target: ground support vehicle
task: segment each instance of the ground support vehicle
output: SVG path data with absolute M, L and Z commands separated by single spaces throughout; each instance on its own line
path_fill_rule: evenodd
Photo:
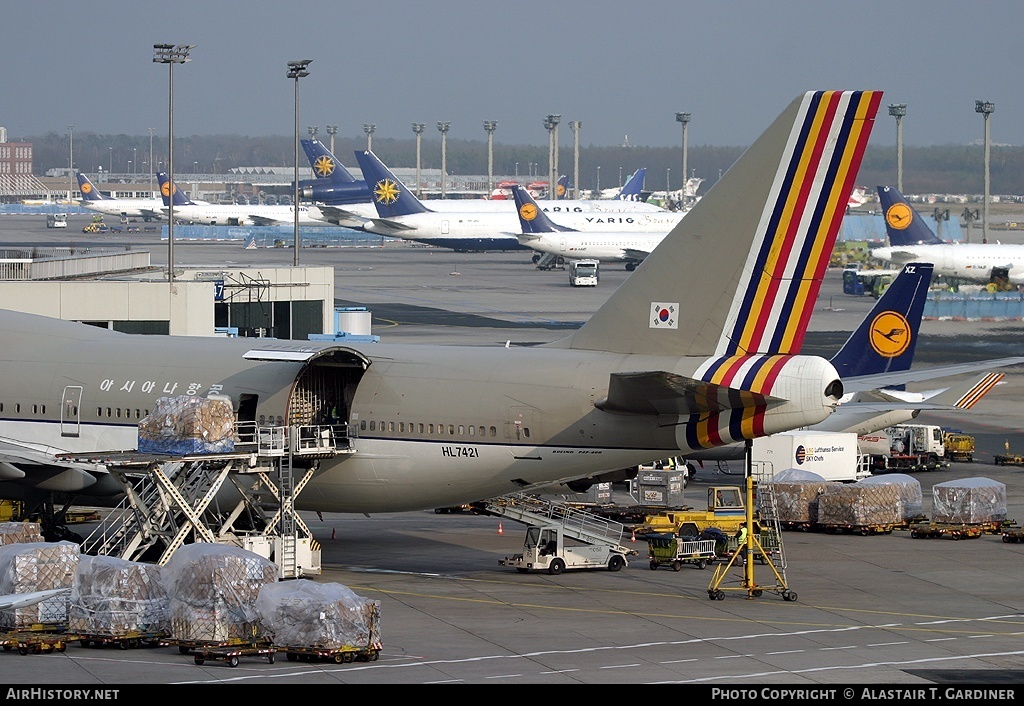
M 202 665 L 208 660 L 223 660 L 231 667 L 238 666 L 240 656 L 265 655 L 270 665 L 275 662 L 278 647 L 266 640 L 254 640 L 250 641 L 234 639 L 225 641 L 202 641 L 180 640 L 171 639 L 163 641 L 161 645 L 177 645 L 180 654 L 193 654 L 195 665 Z
M 584 286 L 597 286 L 599 279 L 599 261 L 589 259 L 585 260 L 574 260 L 569 263 L 569 282 L 572 287 Z
M 523 552 L 499 560 L 499 565 L 512 567 L 522 574 L 532 570 L 546 571 L 552 575 L 557 575 L 566 570 L 606 568 L 610 571 L 618 571 L 628 565 L 627 556 L 631 551 L 623 547 L 610 544 L 583 544 L 569 547 L 565 543 L 564 527 L 559 524 L 532 526 L 527 529 Z
M 378 661 L 381 648 L 380 644 L 364 647 L 359 647 L 347 645 L 337 648 L 301 646 L 290 645 L 278 647 L 278 651 L 285 653 L 288 661 L 322 661 L 331 662 L 336 664 L 349 663 L 356 661 L 365 662 Z
M 898 525 L 889 523 L 881 523 L 861 525 L 843 524 L 822 524 L 818 523 L 815 528 L 829 534 L 857 534 L 864 536 L 883 534 L 890 534 Z
M 679 571 L 684 564 L 691 564 L 702 570 L 715 561 L 716 556 L 714 539 L 685 540 L 674 535 L 660 534 L 653 534 L 646 537 L 649 548 L 648 554 L 651 570 L 655 570 L 663 565 L 670 566 L 675 571 Z
M 700 510 L 690 507 L 674 510 L 661 509 L 657 514 L 651 514 L 645 518 L 643 524 L 633 528 L 635 534 L 639 539 L 649 534 L 674 534 L 678 536 L 697 535 L 711 527 L 719 528 L 727 535 L 733 535 L 746 520 L 746 515 L 742 490 L 737 486 L 710 486 L 708 490 L 708 502 L 706 510 Z M 755 531 L 759 531 L 759 525 L 755 519 Z
M 112 645 L 124 650 L 133 648 L 162 646 L 168 634 L 162 631 L 148 632 L 130 631 L 120 634 L 97 634 L 77 633 L 76 638 L 80 646 L 99 648 Z
M 1005 543 L 1013 543 L 1024 542 L 1024 528 L 1014 525 L 1007 525 L 1002 528 L 1002 541 Z
M 68 223 L 67 218 L 67 214 L 62 213 L 60 214 L 53 214 L 47 215 L 47 218 L 46 222 L 47 228 L 67 228 Z
M 943 437 L 945 450 L 945 456 L 948 461 L 965 462 L 973 462 L 973 454 L 975 450 L 975 437 L 958 431 L 949 431 L 944 433 Z
M 4 651 L 11 651 L 15 649 L 22 655 L 33 654 L 48 654 L 54 652 L 65 652 L 68 642 L 78 639 L 73 635 L 69 635 L 66 631 L 66 626 L 60 625 L 44 625 L 40 624 L 30 628 L 0 632 L 0 645 Z
M 959 524 L 951 523 L 938 523 L 933 522 L 925 524 L 918 524 L 910 526 L 911 538 L 947 538 L 957 540 L 967 538 L 976 538 L 986 533 L 998 533 L 998 523 Z
M 1009 465 L 1016 466 L 1024 466 L 1024 456 L 1012 454 L 1000 454 L 994 456 L 994 464 L 1005 466 Z

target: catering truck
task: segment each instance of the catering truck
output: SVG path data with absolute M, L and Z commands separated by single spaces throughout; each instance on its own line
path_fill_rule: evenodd
M 761 479 L 767 479 L 787 469 L 794 469 L 813 472 L 827 481 L 854 482 L 871 475 L 868 457 L 859 451 L 857 434 L 851 432 L 793 431 L 756 438 L 752 441 L 751 456 L 752 466 L 755 474 L 760 474 Z

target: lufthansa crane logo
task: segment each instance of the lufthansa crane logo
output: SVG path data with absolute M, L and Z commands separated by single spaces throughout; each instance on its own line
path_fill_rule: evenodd
M 388 205 L 392 204 L 398 199 L 400 192 L 398 185 L 394 181 L 387 179 L 381 179 L 375 186 L 373 193 L 376 201 L 383 204 Z
M 81 191 L 83 194 L 87 194 L 91 193 L 92 189 L 92 185 L 91 184 L 87 182 L 88 183 L 83 183 L 81 186 Z
M 537 217 L 538 211 L 535 205 L 528 203 L 522 205 L 519 210 L 519 214 L 522 219 L 526 221 L 532 221 Z
M 870 326 L 869 338 L 872 348 L 881 356 L 885 358 L 894 358 L 904 353 L 908 348 L 912 339 L 912 333 L 907 319 L 900 313 L 893 311 L 885 311 L 875 317 Z
M 910 224 L 912 220 L 912 213 L 910 209 L 906 204 L 900 203 L 895 203 L 887 209 L 885 216 L 886 222 L 889 227 L 898 230 L 906 229 Z
M 164 197 L 170 197 L 172 190 L 171 184 L 169 182 L 165 182 L 161 187 L 161 192 Z
M 565 186 L 561 184 L 557 184 L 557 194 L 559 198 L 561 198 L 565 196 L 566 190 Z
M 323 154 L 315 160 L 314 169 L 319 177 L 325 177 L 331 175 L 335 169 L 335 165 L 332 159 Z

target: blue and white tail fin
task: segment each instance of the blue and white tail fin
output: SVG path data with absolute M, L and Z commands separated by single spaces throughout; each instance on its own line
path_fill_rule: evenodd
M 568 175 L 562 175 L 557 181 L 556 190 L 553 198 L 559 200 L 568 198 L 568 194 L 570 187 L 570 180 Z
M 905 265 L 862 322 L 830 361 L 844 380 L 860 376 L 909 370 L 913 359 L 924 306 L 928 293 L 933 271 L 932 263 L 911 263 Z
M 753 355 L 782 356 L 799 353 L 882 97 L 881 91 L 818 91 L 801 94 L 747 150 L 579 330 L 549 346 L 635 354 L 678 356 L 714 356 L 713 368 L 699 374 L 715 384 L 769 372 L 751 370 Z
M 634 172 L 623 186 L 615 200 L 621 200 L 638 201 L 642 200 L 641 195 L 644 185 L 647 168 L 643 167 Z
M 371 199 L 381 219 L 418 213 L 431 212 L 371 151 L 356 151 L 355 155 L 370 192 Z
M 923 244 L 943 244 L 943 241 L 934 234 L 922 218 L 913 208 L 903 195 L 896 188 L 889 186 L 877 186 L 881 208 L 884 218 L 886 232 L 891 246 L 901 246 Z
M 529 193 L 523 186 L 516 184 L 513 188 L 513 193 L 516 209 L 523 235 L 528 236 L 556 232 L 574 232 L 574 229 L 558 225 L 552 222 Z
M 94 202 L 107 200 L 111 200 L 111 197 L 102 194 L 88 178 L 83 172 L 77 172 L 76 174 L 83 201 L 90 202 Z
M 167 173 L 163 172 L 157 172 L 157 177 L 164 208 L 170 207 L 171 195 L 173 192 L 173 198 L 174 206 L 195 205 L 185 193 L 170 183 Z
M 334 183 L 352 183 L 358 181 L 347 169 L 331 152 L 323 143 L 314 139 L 304 139 L 300 142 L 310 164 L 315 178 L 327 180 Z

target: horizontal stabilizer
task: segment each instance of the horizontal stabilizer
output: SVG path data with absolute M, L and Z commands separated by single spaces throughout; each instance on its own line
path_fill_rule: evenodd
M 309 212 L 310 216 L 340 226 L 354 228 L 360 228 L 370 220 L 366 217 L 352 211 L 334 206 L 321 205 L 319 206 L 309 206 Z
M 909 383 L 1017 365 L 1024 364 L 1024 357 L 1018 356 L 976 362 L 955 364 L 872 375 L 867 375 L 847 378 L 843 381 L 845 393 L 851 393 L 887 387 L 892 387 Z
M 712 413 L 727 409 L 761 406 L 784 401 L 771 396 L 733 388 L 663 371 L 611 374 L 608 397 L 595 405 L 603 411 L 639 414 L 662 414 L 683 415 Z
M 417 230 L 416 226 L 407 224 L 402 222 L 383 218 L 376 218 L 371 221 L 377 226 L 382 226 L 396 231 Z

